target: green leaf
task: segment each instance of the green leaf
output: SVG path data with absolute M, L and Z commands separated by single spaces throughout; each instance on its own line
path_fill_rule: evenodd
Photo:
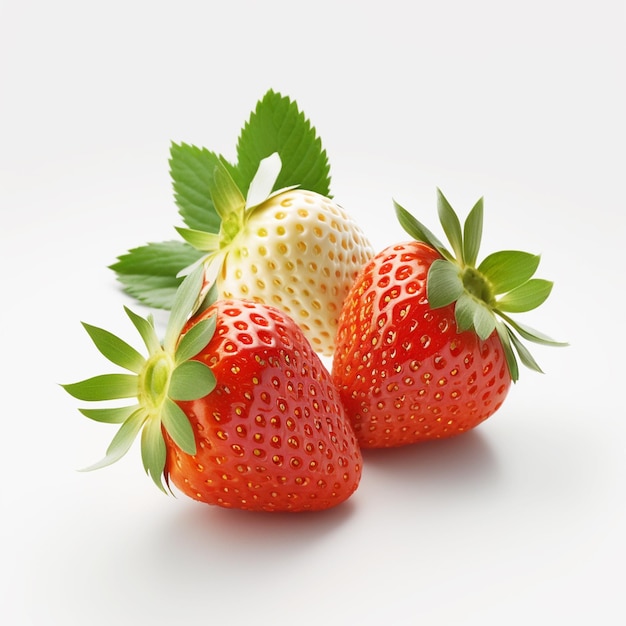
M 480 198 L 476 203 L 468 215 L 464 225 L 464 234 L 463 239 L 464 253 L 463 257 L 466 265 L 474 267 L 476 264 L 482 238 L 483 226 L 483 198 Z
M 175 276 L 170 277 L 139 275 L 120 275 L 118 278 L 119 282 L 123 285 L 124 291 L 144 305 L 150 307 L 167 310 L 171 309 L 176 291 L 183 279 Z
M 124 310 L 139 333 L 150 354 L 154 354 L 161 349 L 161 345 L 152 321 L 150 319 L 146 319 L 135 313 L 130 309 L 124 305 Z
M 151 243 L 131 249 L 126 253 L 118 257 L 118 261 L 109 267 L 119 274 L 139 275 L 169 277 L 174 276 L 183 268 L 190 264 L 202 255 L 194 248 L 183 242 L 171 240 L 157 243 Z
M 178 447 L 186 453 L 192 455 L 196 454 L 196 445 L 193 430 L 188 418 L 180 407 L 167 397 L 163 405 L 161 417 L 162 423 L 168 433 Z
M 175 199 L 182 219 L 189 228 L 217 233 L 220 227 L 221 220 L 215 208 L 211 194 L 215 169 L 220 162 L 219 158 L 215 153 L 205 149 L 183 143 L 179 144 L 171 143 L 169 164 Z
M 216 387 L 216 380 L 214 375 L 210 368 L 202 362 L 193 360 L 181 362 L 172 373 L 170 382 L 168 395 L 172 400 L 183 401 L 188 401 L 201 398 L 209 394 Z
M 200 264 L 184 279 L 177 291 L 168 322 L 165 335 L 164 346 L 165 350 L 173 354 L 181 332 L 185 324 L 196 308 L 200 303 L 199 299 L 204 281 L 204 267 Z
M 110 332 L 106 330 L 84 323 L 82 324 L 98 349 L 105 357 L 113 363 L 138 374 L 141 370 L 145 362 L 145 358 L 136 350 L 127 343 Z
M 438 259 L 433 262 L 429 270 L 427 281 L 427 296 L 430 306 L 435 309 L 443 307 L 455 302 L 464 291 L 464 287 L 460 274 L 460 269 L 456 264 L 446 260 Z
M 187 243 L 179 241 L 168 241 L 160 243 L 152 243 L 132 249 L 119 257 L 117 262 L 110 266 L 127 293 L 146 305 L 157 308 L 171 309 L 175 292 L 182 280 L 177 277 L 178 273 L 195 262 L 202 257 L 203 253 L 195 249 Z
M 540 279 L 530 279 L 525 283 L 502 296 L 497 303 L 497 308 L 502 311 L 511 312 L 526 312 L 534 309 L 543 304 L 550 294 L 553 286 L 551 281 Z
M 79 400 L 88 401 L 101 401 L 133 397 L 136 397 L 138 392 L 138 376 L 129 374 L 107 374 L 96 376 L 76 383 L 61 385 L 68 393 Z
M 393 200 L 397 218 L 402 228 L 415 240 L 425 243 L 435 249 L 445 258 L 454 262 L 454 257 L 447 250 L 443 244 L 432 232 L 405 209 L 394 200 Z
M 141 447 L 141 453 L 143 465 L 146 472 L 152 479 L 155 484 L 164 492 L 166 491 L 163 485 L 162 478 L 166 460 L 166 447 L 162 432 L 161 421 L 154 419 L 147 422 L 142 432 Z
M 330 195 L 330 168 L 325 150 L 323 150 L 321 142 L 310 122 L 299 109 L 296 103 L 276 92 L 269 90 L 259 102 L 241 132 L 237 144 L 238 163 L 234 177 L 239 188 L 245 196 L 262 160 L 274 153 L 278 153 L 282 162 L 282 168 L 275 184 L 274 189 L 297 185 L 325 196 Z
M 181 338 L 176 349 L 175 356 L 176 363 L 181 363 L 195 356 L 206 347 L 214 335 L 216 324 L 216 314 L 211 316 L 197 323 L 187 332 Z
M 521 285 L 531 278 L 539 265 L 540 257 L 529 253 L 518 251 L 500 251 L 489 255 L 483 260 L 477 269 L 490 281 L 494 294 L 501 294 L 509 291 Z
M 443 194 L 440 189 L 437 189 L 437 205 L 440 222 L 447 237 L 458 260 L 463 262 L 464 258 L 463 241 L 461 226 L 459 219 L 457 215 L 448 201 Z
M 98 462 L 80 471 L 90 471 L 102 468 L 110 465 L 117 461 L 127 453 L 147 418 L 146 414 L 143 410 L 139 409 L 132 414 L 122 425 L 114 437 L 106 452 L 106 456 Z
M 139 405 L 135 405 L 131 406 L 106 408 L 80 408 L 79 411 L 86 417 L 98 422 L 114 424 L 121 424 L 129 418 L 131 414 L 135 412 L 139 407 Z
M 204 231 L 176 227 L 176 230 L 184 240 L 196 249 L 204 252 L 213 251 L 219 249 L 220 243 L 220 238 L 217 234 Z

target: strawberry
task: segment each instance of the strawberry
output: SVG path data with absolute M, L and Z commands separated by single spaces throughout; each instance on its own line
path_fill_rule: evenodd
M 199 501 L 228 508 L 262 511 L 312 511 L 326 509 L 345 501 L 356 489 L 360 481 L 362 461 L 360 451 L 328 371 L 293 319 L 277 308 L 252 301 L 222 299 L 197 307 L 203 272 L 199 267 L 181 283 L 162 344 L 157 338 L 153 322 L 126 310 L 149 350 L 147 359 L 124 341 L 100 328 L 84 325 L 102 355 L 131 372 L 99 376 L 63 386 L 73 397 L 92 402 L 133 397 L 130 407 L 80 409 L 83 414 L 98 421 L 122 424 L 103 460 L 86 469 L 96 469 L 113 463 L 124 455 L 141 429 L 141 448 L 144 468 L 161 490 L 172 484 L 186 495 Z M 197 311 L 190 317 L 182 312 Z
M 333 353 L 338 318 L 345 298 L 360 268 L 373 254 L 373 248 L 356 221 L 342 208 L 329 198 L 315 192 L 297 188 L 289 188 L 270 193 L 281 167 L 280 157 L 276 153 L 261 162 L 257 176 L 252 182 L 247 198 L 243 197 L 224 164 L 218 163 L 214 178 L 214 204 L 221 217 L 221 227 L 218 234 L 185 228 L 177 228 L 180 235 L 190 244 L 205 253 L 201 260 L 205 266 L 208 283 L 216 282 L 219 298 L 242 298 L 276 306 L 294 318 L 317 352 L 327 356 Z
M 152 243 L 132 249 L 123 255 L 111 266 L 126 291 L 146 305 L 168 309 L 179 282 L 193 264 L 204 263 L 209 281 L 217 281 L 218 298 L 244 298 L 278 307 L 295 319 L 318 353 L 329 356 L 333 353 L 338 316 L 349 288 L 362 264 L 375 252 L 358 223 L 330 197 L 330 167 L 320 139 L 295 102 L 270 90 L 259 103 L 242 130 L 237 143 L 237 160 L 233 164 L 215 152 L 187 144 L 172 144 L 170 168 L 175 198 L 184 226 L 176 229 L 182 240 Z
M 438 189 L 438 208 L 441 224 L 452 245 L 454 255 L 423 225 L 398 204 L 394 202 L 399 222 L 415 240 L 388 246 L 365 264 L 351 289 L 341 313 L 332 368 L 332 376 L 361 446 L 365 448 L 390 447 L 457 435 L 475 427 L 494 413 L 504 402 L 512 382 L 519 378 L 518 358 L 529 368 L 542 371 L 519 337 L 545 345 L 564 345 L 512 320 L 509 313 L 531 310 L 543 303 L 552 290 L 552 282 L 533 277 L 540 257 L 520 251 L 497 252 L 476 263 L 482 234 L 483 200 L 476 202 L 462 229 L 458 216 Z

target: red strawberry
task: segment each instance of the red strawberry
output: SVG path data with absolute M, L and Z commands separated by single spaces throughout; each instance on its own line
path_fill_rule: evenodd
M 123 424 L 102 461 L 89 469 L 105 466 L 121 458 L 141 429 L 143 465 L 158 486 L 163 489 L 162 477 L 196 500 L 225 507 L 252 510 L 297 512 L 327 509 L 348 499 L 360 482 L 362 459 L 356 440 L 328 372 L 297 324 L 280 309 L 250 301 L 219 300 L 189 319 L 181 313 L 196 301 L 202 279 L 199 268 L 182 283 L 181 294 L 173 309 L 163 345 L 157 339 L 152 322 L 127 311 L 151 352 L 146 360 L 132 347 L 104 330 L 85 325 L 93 341 L 106 357 L 134 373 L 97 376 L 64 388 L 77 399 L 98 401 L 132 397 L 136 403 L 128 408 L 82 409 L 83 414 L 97 420 Z
M 340 317 L 332 373 L 347 414 L 353 425 L 359 442 L 363 448 L 398 446 L 435 438 L 450 437 L 467 431 L 491 416 L 503 403 L 512 381 L 517 380 L 519 372 L 515 352 L 526 366 L 541 371 L 517 335 L 534 342 L 550 345 L 563 345 L 512 320 L 508 313 L 527 311 L 539 306 L 549 295 L 553 283 L 533 277 L 540 257 L 517 251 L 499 252 L 488 256 L 476 267 L 482 229 L 483 209 L 482 198 L 472 209 L 462 230 L 458 217 L 439 191 L 439 217 L 456 256 L 449 252 L 432 233 L 399 205 L 395 205 L 399 221 L 415 241 L 389 246 L 364 265 L 346 300 Z

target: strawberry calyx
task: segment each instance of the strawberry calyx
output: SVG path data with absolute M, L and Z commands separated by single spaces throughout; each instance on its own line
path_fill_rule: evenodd
M 246 198 L 229 172 L 225 161 L 218 159 L 212 180 L 210 194 L 217 213 L 220 219 L 220 229 L 218 234 L 195 229 L 176 227 L 177 231 L 186 242 L 198 250 L 207 253 L 191 265 L 179 272 L 178 276 L 185 276 L 199 265 L 204 265 L 208 283 L 212 284 L 217 276 L 231 247 L 239 234 L 243 231 L 248 220 L 254 211 L 265 202 L 276 195 L 298 187 L 294 185 L 272 191 L 282 168 L 282 164 L 279 154 L 276 152 L 261 160 L 257 171 L 249 186 Z
M 98 350 L 112 363 L 130 372 L 99 375 L 74 383 L 61 385 L 68 393 L 79 400 L 99 403 L 111 401 L 130 400 L 130 404 L 123 406 L 102 406 L 78 409 L 83 415 L 96 421 L 120 425 L 103 458 L 82 471 L 90 471 L 110 465 L 124 456 L 140 432 L 142 461 L 146 472 L 160 489 L 164 491 L 163 476 L 166 458 L 163 429 L 183 451 L 195 455 L 196 445 L 193 430 L 188 418 L 175 402 L 196 399 L 206 396 L 215 388 L 216 382 L 212 371 L 206 364 L 192 359 L 210 342 L 215 330 L 215 316 L 210 316 L 195 325 L 181 337 L 182 328 L 192 314 L 208 304 L 201 296 L 204 284 L 203 272 L 198 267 L 180 284 L 162 343 L 158 338 L 152 316 L 142 317 L 125 307 L 125 311 L 143 340 L 148 352 L 147 358 L 119 337 L 99 327 L 82 323 Z
M 473 330 L 484 341 L 494 332 L 498 334 L 504 349 L 511 378 L 515 382 L 519 377 L 518 358 L 528 368 L 538 372 L 542 370 L 521 340 L 552 346 L 566 346 L 566 343 L 556 341 L 540 332 L 518 323 L 510 317 L 510 313 L 527 312 L 540 306 L 550 295 L 554 283 L 534 276 L 541 257 L 526 252 L 509 250 L 492 253 L 478 263 L 483 226 L 483 198 L 478 199 L 462 226 L 458 216 L 441 191 L 437 189 L 437 206 L 440 223 L 450 244 L 452 252 L 425 226 L 394 200 L 395 211 L 400 224 L 406 232 L 416 240 L 435 249 L 442 256 L 431 264 L 427 278 L 427 296 L 430 306 L 435 309 L 454 304 L 456 321 L 459 332 Z

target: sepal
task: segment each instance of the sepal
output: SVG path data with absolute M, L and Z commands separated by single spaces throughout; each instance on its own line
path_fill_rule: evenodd
M 169 385 L 169 390 L 168 395 L 172 400 L 181 401 L 189 401 L 198 399 L 207 395 L 213 391 L 216 385 L 216 380 L 212 371 L 207 365 L 200 361 L 189 360 L 181 363 L 173 370 Z
M 147 349 L 150 354 L 153 354 L 157 352 L 161 349 L 161 344 L 155 329 L 153 317 L 148 315 L 148 318 L 144 318 L 133 312 L 132 310 L 125 306 L 124 309 L 127 315 L 142 338 Z
M 494 295 L 503 294 L 522 285 L 533 276 L 539 265 L 540 256 L 520 251 L 500 251 L 488 255 L 479 265 L 477 269 L 489 282 Z
M 138 409 L 127 419 L 122 424 L 107 449 L 105 457 L 98 462 L 79 471 L 91 471 L 109 466 L 122 458 L 129 450 L 145 422 L 148 416 L 142 409 Z
M 175 302 L 169 318 L 163 344 L 158 339 L 152 317 L 144 318 L 125 307 L 125 311 L 146 345 L 149 355 L 146 359 L 127 343 L 105 330 L 86 324 L 85 328 L 100 352 L 113 363 L 136 373 L 131 374 L 117 373 L 100 375 L 63 386 L 65 390 L 77 399 L 97 402 L 115 400 L 122 398 L 135 398 L 136 402 L 133 406 L 78 409 L 84 416 L 99 422 L 120 425 L 102 460 L 82 471 L 93 470 L 111 465 L 125 455 L 140 431 L 142 462 L 147 473 L 161 490 L 166 491 L 167 479 L 164 475 L 166 452 L 164 430 L 176 445 L 187 454 L 194 455 L 196 451 L 195 435 L 188 417 L 177 403 L 201 398 L 212 392 L 217 384 L 210 366 L 195 358 L 208 344 L 214 335 L 216 324 L 215 315 L 200 321 L 183 334 L 183 330 L 192 314 L 206 306 L 215 293 L 213 289 L 205 290 L 203 267 L 197 267 L 182 283 L 176 293 Z
M 515 330 L 521 337 L 531 342 L 547 346 L 558 347 L 567 347 L 569 343 L 555 340 L 541 332 L 520 323 L 506 315 L 500 312 L 500 316 L 505 320 L 509 326 Z
M 192 271 L 184 280 L 177 291 L 172 310 L 168 319 L 163 347 L 168 352 L 175 353 L 176 345 L 184 326 L 188 320 L 193 314 L 201 303 L 201 295 L 203 290 L 204 278 L 204 268 L 201 264 Z
M 218 234 L 204 231 L 180 227 L 175 227 L 175 229 L 185 241 L 199 251 L 204 252 L 219 250 L 220 238 Z
M 161 421 L 165 429 L 178 447 L 182 449 L 185 453 L 192 455 L 196 454 L 196 445 L 193 430 L 188 418 L 179 406 L 173 400 L 167 397 L 163 405 L 161 415 Z
M 135 405 L 131 406 L 116 407 L 100 408 L 78 408 L 79 412 L 90 419 L 99 422 L 113 424 L 121 424 L 129 418 L 131 414 L 135 412 L 139 407 L 139 405 Z
M 246 201 L 243 195 L 222 161 L 220 160 L 216 166 L 213 179 L 213 183 L 210 189 L 211 196 L 216 210 L 220 217 L 221 223 L 220 229 L 222 232 L 230 219 L 242 217 Z
M 437 251 L 445 258 L 451 261 L 455 261 L 454 257 L 449 252 L 441 241 L 424 225 L 398 203 L 394 200 L 394 206 L 398 220 L 403 229 L 412 237 L 416 240 L 425 243 L 433 248 Z
M 138 377 L 135 375 L 114 373 L 116 374 L 110 374 L 98 375 L 79 382 L 62 385 L 63 388 L 71 395 L 77 399 L 85 401 L 104 401 L 125 398 L 136 397 L 138 392 Z
M 463 241 L 463 257 L 466 264 L 472 267 L 476 265 L 478 255 L 482 239 L 484 206 L 483 198 L 480 198 L 471 210 L 466 219 L 464 224 Z
M 153 420 L 146 423 L 143 429 L 141 439 L 141 456 L 144 469 L 159 489 L 165 493 L 167 493 L 163 485 L 162 478 L 166 461 L 166 448 L 163 436 L 161 422 Z
M 214 335 L 216 327 L 216 316 L 212 315 L 197 323 L 188 331 L 182 335 L 175 351 L 175 359 L 176 363 L 181 363 L 190 359 L 198 354 L 210 341 Z
M 526 312 L 535 309 L 545 302 L 552 290 L 553 282 L 541 279 L 530 279 L 525 283 L 505 294 L 497 302 L 497 306 L 498 310 L 508 312 Z
M 519 378 L 519 366 L 511 342 L 509 330 L 505 324 L 500 321 L 496 322 L 496 330 L 504 351 L 506 363 L 512 380 L 515 384 Z
M 452 247 L 452 249 L 457 258 L 463 258 L 464 253 L 463 244 L 463 238 L 460 220 L 448 201 L 438 187 L 437 192 L 437 206 L 440 223 Z
M 255 207 L 266 201 L 271 195 L 281 170 L 282 164 L 279 154 L 275 152 L 266 158 L 262 159 L 255 175 L 250 184 L 246 198 L 245 204 L 247 210 Z
M 443 259 L 438 259 L 433 262 L 431 266 L 427 283 L 427 298 L 432 308 L 440 308 L 456 302 L 464 292 L 464 286 L 460 274 L 460 270 L 458 265 Z
M 440 223 L 451 245 L 453 252 L 449 251 L 431 231 L 394 200 L 394 206 L 399 223 L 409 235 L 437 251 L 442 256 L 431 264 L 427 278 L 427 296 L 430 306 L 435 309 L 453 305 L 457 327 L 460 332 L 473 330 L 484 341 L 496 331 L 504 350 L 511 378 L 516 381 L 519 375 L 517 357 L 528 368 L 541 372 L 540 367 L 520 339 L 551 346 L 563 346 L 568 344 L 555 341 L 546 336 L 513 321 L 507 313 L 527 312 L 543 304 L 550 294 L 553 286 L 551 281 L 533 278 L 540 261 L 539 255 L 513 250 L 498 251 L 489 255 L 476 267 L 482 235 L 483 219 L 483 198 L 477 201 L 468 215 L 463 226 L 454 210 L 441 191 L 437 188 L 437 208 Z
M 140 353 L 127 343 L 109 331 L 93 326 L 83 322 L 82 324 L 88 333 L 101 354 L 114 364 L 138 374 L 142 369 L 145 363 L 145 359 Z
M 540 367 L 526 347 L 522 343 L 509 326 L 507 329 L 511 342 L 523 364 L 527 367 L 539 373 L 544 373 Z
M 496 323 L 496 319 L 492 311 L 482 302 L 467 293 L 463 293 L 456 302 L 455 311 L 455 316 L 457 325 L 462 332 L 473 328 L 481 339 L 486 340 L 492 333 L 495 329 Z

